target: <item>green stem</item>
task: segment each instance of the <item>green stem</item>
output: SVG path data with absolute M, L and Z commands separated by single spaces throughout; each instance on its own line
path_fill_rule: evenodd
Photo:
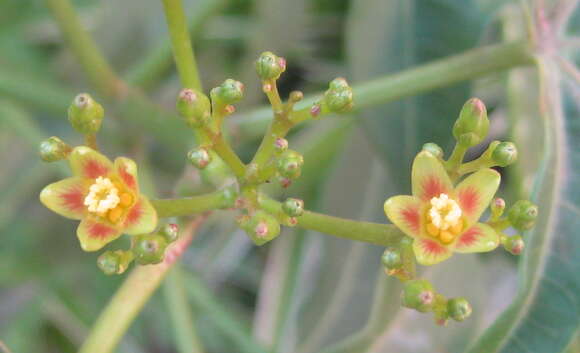
M 205 133 L 209 141 L 213 141 L 211 145 L 213 149 L 219 156 L 230 168 L 235 175 L 239 178 L 243 177 L 245 173 L 245 166 L 244 164 L 229 144 L 224 138 L 223 133 L 219 132 L 217 134 L 209 130 Z
M 451 155 L 448 160 L 445 164 L 447 171 L 455 175 L 458 169 L 462 163 L 465 155 L 469 147 L 466 147 L 457 143 L 454 148 Z
M 162 0 L 163 5 L 170 36 L 174 57 L 181 82 L 183 87 L 196 89 L 201 91 L 202 87 L 197 68 L 196 60 L 194 55 L 190 37 L 187 26 L 187 22 L 181 0 Z
M 492 73 L 499 72 L 515 67 L 533 64 L 533 57 L 527 43 L 523 41 L 515 41 L 473 49 L 460 54 L 437 60 L 427 64 L 369 81 L 353 85 L 353 92 L 355 99 L 354 111 L 372 106 L 385 103 L 438 88 L 448 86 L 466 80 L 478 78 Z M 271 108 L 263 107 L 245 115 L 245 119 L 239 124 L 239 129 L 244 135 L 255 136 L 262 126 L 266 124 L 271 115 Z M 307 97 L 297 105 L 297 109 L 302 109 L 311 106 L 324 93 L 320 92 Z
M 137 266 L 126 279 L 99 316 L 88 337 L 80 348 L 79 353 L 112 353 L 115 348 L 139 312 L 158 287 L 169 270 L 190 242 L 196 229 L 201 223 L 201 219 L 197 220 L 187 232 L 188 236 L 183 236 L 173 244 L 169 251 L 174 250 L 172 258 L 158 265 Z
M 197 335 L 194 323 L 191 315 L 192 311 L 187 300 L 187 295 L 185 290 L 182 271 L 178 263 L 176 264 L 167 277 L 164 283 L 164 292 L 171 319 L 173 323 L 173 329 L 175 333 L 178 352 L 183 353 L 200 353 L 204 351 Z
M 228 189 L 222 190 L 207 194 L 183 198 L 171 199 L 151 200 L 152 205 L 157 211 L 159 218 L 184 216 L 208 211 L 221 208 L 232 207 L 231 202 L 231 198 L 227 196 Z
M 84 29 L 76 13 L 72 4 L 69 0 L 46 0 L 47 5 L 55 18 L 58 26 L 89 77 L 92 83 L 103 96 L 117 96 L 124 91 L 124 86 L 107 62 L 88 33 Z

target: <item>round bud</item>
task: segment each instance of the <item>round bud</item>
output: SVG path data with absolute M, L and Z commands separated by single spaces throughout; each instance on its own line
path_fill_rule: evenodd
M 176 224 L 170 223 L 165 225 L 160 229 L 159 234 L 164 237 L 167 242 L 169 243 L 173 242 L 178 238 L 179 232 L 179 226 Z
M 482 101 L 476 98 L 472 98 L 465 103 L 460 113 L 459 117 L 456 121 L 453 127 L 453 135 L 459 144 L 469 148 L 482 142 L 487 135 L 489 128 L 489 122 L 485 105 Z
M 274 143 L 275 152 L 279 154 L 285 152 L 288 148 L 289 144 L 287 140 L 283 138 L 277 138 Z
M 520 255 L 523 251 L 525 247 L 525 243 L 523 239 L 520 235 L 513 235 L 515 236 L 508 237 L 506 242 L 504 246 L 507 251 L 514 255 Z
M 260 56 L 255 62 L 255 66 L 258 76 L 263 80 L 277 80 L 280 76 L 286 69 L 286 62 L 284 58 L 277 56 L 271 52 L 263 52 Z
M 392 247 L 388 247 L 384 252 L 381 258 L 383 266 L 388 270 L 399 269 L 403 264 L 401 256 L 399 249 Z
M 434 143 L 425 143 L 422 148 L 423 151 L 427 151 L 431 153 L 433 155 L 438 158 L 443 158 L 444 153 L 441 147 L 438 145 Z
M 225 105 L 228 105 L 236 103 L 241 100 L 243 96 L 244 86 L 241 82 L 231 79 L 226 79 L 220 86 L 216 87 L 211 90 L 211 96 L 213 100 Z
M 298 199 L 294 198 L 288 198 L 282 205 L 282 209 L 285 214 L 291 217 L 297 217 L 301 216 L 304 212 L 304 204 L 303 200 Z
M 318 103 L 312 105 L 310 111 L 310 115 L 314 118 L 318 117 L 320 114 L 322 109 L 320 104 Z
M 67 158 L 72 149 L 69 145 L 62 141 L 60 138 L 54 136 L 45 140 L 40 144 L 39 149 L 39 153 L 42 160 L 46 162 L 53 162 L 61 160 Z
M 412 280 L 405 282 L 402 295 L 402 305 L 409 308 L 415 309 L 421 312 L 427 312 L 431 310 L 435 301 L 435 292 L 430 282 L 426 280 L 419 279 L 417 280 Z
M 193 89 L 185 88 L 179 94 L 176 104 L 176 108 L 179 114 L 190 127 L 197 128 L 207 124 L 211 116 L 211 104 L 208 97 L 202 93 Z
M 472 311 L 471 305 L 469 303 L 466 299 L 462 297 L 454 298 L 447 301 L 447 310 L 450 317 L 456 321 L 463 321 L 471 315 Z
M 155 264 L 162 262 L 164 258 L 165 250 L 167 246 L 167 240 L 163 236 L 155 234 L 149 234 L 147 235 L 143 235 L 136 237 L 132 251 L 133 251 L 136 262 L 142 265 Z
M 292 179 L 297 179 L 301 174 L 301 169 L 304 162 L 302 155 L 295 151 L 291 150 L 286 150 L 279 158 L 277 164 L 277 169 L 280 175 L 287 178 Z
M 97 265 L 106 275 L 121 274 L 127 269 L 128 265 L 132 258 L 131 254 L 125 251 L 121 250 L 115 251 L 107 251 L 100 255 L 97 260 Z
M 100 129 L 104 114 L 104 110 L 100 104 L 93 100 L 91 96 L 85 93 L 83 93 L 76 96 L 73 101 L 68 110 L 68 120 L 74 129 L 83 134 L 96 134 Z
M 280 232 L 280 224 L 276 218 L 270 214 L 262 210 L 257 210 L 250 218 L 244 222 L 242 222 L 242 227 L 247 233 L 256 245 L 262 245 L 278 236 Z
M 490 207 L 491 213 L 493 217 L 498 218 L 502 215 L 505 209 L 506 205 L 505 200 L 501 198 L 496 198 L 491 202 Z
M 299 91 L 291 91 L 289 95 L 289 101 L 295 103 L 301 101 L 304 97 L 304 96 L 303 92 Z
M 198 147 L 200 148 L 195 148 L 189 151 L 187 157 L 192 165 L 199 169 L 204 169 L 212 160 L 211 156 L 207 149 L 202 147 Z
M 352 90 L 344 78 L 337 78 L 329 83 L 329 89 L 325 92 L 324 97 L 324 102 L 328 108 L 330 112 L 339 113 L 343 113 L 348 111 L 352 109 L 353 105 L 353 94 Z
M 519 200 L 509 209 L 508 214 L 508 219 L 511 225 L 515 228 L 521 231 L 530 229 L 534 226 L 536 219 L 538 215 L 538 207 L 530 201 L 526 200 Z
M 492 153 L 492 159 L 497 165 L 501 167 L 505 167 L 513 163 L 517 160 L 518 154 L 515 144 L 508 142 L 500 142 L 495 148 Z

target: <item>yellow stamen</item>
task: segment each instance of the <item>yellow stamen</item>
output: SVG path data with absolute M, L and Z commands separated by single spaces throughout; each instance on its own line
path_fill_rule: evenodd
M 439 234 L 439 228 L 437 227 L 432 223 L 428 223 L 426 227 L 428 233 L 432 236 L 437 237 Z
M 120 196 L 120 205 L 123 207 L 127 207 L 131 205 L 133 200 L 133 198 L 131 194 L 127 193 L 122 193 Z
M 89 193 L 85 198 L 83 203 L 87 208 L 89 212 L 95 213 L 101 215 L 101 216 L 105 214 L 110 210 L 116 208 L 120 201 L 118 194 L 118 190 L 109 178 L 104 178 L 100 175 L 95 181 L 95 183 L 90 186 Z
M 463 222 L 461 219 L 458 223 L 451 227 L 451 232 L 456 235 L 458 235 L 463 229 Z
M 462 211 L 457 202 L 449 197 L 447 194 L 442 193 L 437 197 L 433 197 L 430 201 L 431 207 L 428 209 L 427 214 L 428 223 L 426 229 L 428 234 L 439 239 L 442 243 L 447 244 L 451 243 L 459 235 L 463 229 L 463 222 Z
M 455 235 L 448 231 L 441 231 L 440 235 L 439 236 L 442 242 L 446 244 L 448 244 L 452 242 L 455 236 Z
M 122 215 L 122 211 L 123 212 L 121 208 L 117 207 L 109 211 L 108 216 L 109 221 L 110 221 L 113 223 L 117 223 L 120 219 Z

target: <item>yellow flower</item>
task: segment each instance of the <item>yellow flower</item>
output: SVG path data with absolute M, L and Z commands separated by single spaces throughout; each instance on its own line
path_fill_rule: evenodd
M 414 239 L 413 248 L 417 261 L 424 265 L 433 265 L 450 257 L 453 252 L 466 253 L 491 251 L 499 245 L 499 236 L 490 226 L 478 222 L 481 215 L 490 203 L 500 184 L 500 175 L 494 169 L 482 169 L 467 177 L 454 187 L 441 161 L 427 151 L 422 151 L 415 158 L 412 169 L 412 196 L 402 195 L 389 198 L 384 205 L 385 213 L 390 220 L 406 234 Z
M 49 185 L 44 188 L 40 195 L 41 202 L 49 209 L 67 218 L 81 220 L 77 233 L 82 249 L 86 251 L 94 251 L 98 250 L 124 233 L 132 235 L 146 233 L 153 231 L 157 225 L 157 213 L 146 197 L 139 193 L 136 163 L 129 158 L 119 157 L 112 163 L 108 158 L 86 146 L 80 146 L 73 149 L 68 158 L 73 176 Z

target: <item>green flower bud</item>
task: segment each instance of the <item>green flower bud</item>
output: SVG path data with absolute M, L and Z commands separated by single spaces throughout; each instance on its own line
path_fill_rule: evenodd
M 324 103 L 328 108 L 330 112 L 339 113 L 343 113 L 348 111 L 352 109 L 353 105 L 353 94 L 352 89 L 348 85 L 347 81 L 343 78 L 338 78 L 330 82 L 329 89 L 325 92 L 324 97 Z
M 456 121 L 453 127 L 453 135 L 459 144 L 466 147 L 472 147 L 482 142 L 487 135 L 489 128 L 489 122 L 486 109 L 484 103 L 480 100 L 476 98 L 472 98 L 465 103 L 460 113 L 459 117 Z
M 277 56 L 271 52 L 263 52 L 260 56 L 255 62 L 255 66 L 258 76 L 263 80 L 277 80 L 280 76 L 286 69 L 286 59 Z
M 164 237 L 168 244 L 169 243 L 173 242 L 178 239 L 179 233 L 179 226 L 176 224 L 170 223 L 165 225 L 160 229 L 159 234 L 160 235 Z
M 471 315 L 472 311 L 471 305 L 469 303 L 466 299 L 462 297 L 454 298 L 447 301 L 447 309 L 450 317 L 456 321 L 463 321 Z
M 211 90 L 211 96 L 212 100 L 221 104 L 228 105 L 233 104 L 241 100 L 243 96 L 244 85 L 240 82 L 232 79 L 226 79 L 220 86 L 216 87 Z
M 62 141 L 60 138 L 53 136 L 42 142 L 39 147 L 39 153 L 42 160 L 46 162 L 53 162 L 65 159 L 67 158 L 72 149 L 69 145 Z
M 100 255 L 97 260 L 97 265 L 105 274 L 109 275 L 118 274 L 122 274 L 127 268 L 129 264 L 133 257 L 131 253 L 126 251 L 120 250 L 115 251 L 107 251 Z
M 435 292 L 430 282 L 426 280 L 419 279 L 417 280 L 412 280 L 405 282 L 402 295 L 402 305 L 409 308 L 415 309 L 421 312 L 427 312 L 431 310 L 435 301 Z
M 513 163 L 517 160 L 518 154 L 515 144 L 508 142 L 501 142 L 496 146 L 491 155 L 492 159 L 497 165 L 501 167 L 505 167 Z
M 262 210 L 257 210 L 249 219 L 245 218 L 240 222 L 241 226 L 247 233 L 256 245 L 262 245 L 278 236 L 280 232 L 280 224 L 276 218 L 270 214 Z
M 504 248 L 509 252 L 514 255 L 520 255 L 523 251 L 525 247 L 525 243 L 523 239 L 520 235 L 516 235 L 508 237 L 507 237 L 504 242 Z
M 282 205 L 282 209 L 285 214 L 291 217 L 297 217 L 301 216 L 304 212 L 304 204 L 303 200 L 298 199 L 294 198 L 288 198 Z
M 538 207 L 530 201 L 526 200 L 519 200 L 509 209 L 508 214 L 508 219 L 511 225 L 515 228 L 521 231 L 527 230 L 531 229 L 534 225 L 538 214 Z
M 439 158 L 443 158 L 444 154 L 444 153 L 441 147 L 438 145 L 434 143 L 427 143 L 423 145 L 422 149 L 423 151 L 427 151 L 434 155 L 435 157 Z
M 204 94 L 198 91 L 187 88 L 180 91 L 176 104 L 176 108 L 179 114 L 190 128 L 197 128 L 207 124 L 211 116 L 211 104 L 208 97 Z
M 304 98 L 304 96 L 303 92 L 299 91 L 291 91 L 289 95 L 289 101 L 293 103 L 296 103 L 300 101 Z
M 403 264 L 401 256 L 400 251 L 399 249 L 392 247 L 388 247 L 384 252 L 381 258 L 383 266 L 388 270 L 392 270 L 401 268 Z
M 164 258 L 167 241 L 163 236 L 155 234 L 148 234 L 135 237 L 134 245 L 132 250 L 134 254 L 136 262 L 142 265 L 155 264 L 162 262 Z
M 491 212 L 493 219 L 497 219 L 502 216 L 506 206 L 505 200 L 501 198 L 496 198 L 491 202 L 490 207 Z
M 301 169 L 304 162 L 302 155 L 295 151 L 291 150 L 288 150 L 282 154 L 278 160 L 277 165 L 277 169 L 280 175 L 287 178 L 292 179 L 298 178 L 301 174 Z
M 275 153 L 280 154 L 284 152 L 288 149 L 289 144 L 287 140 L 283 138 L 277 138 L 274 143 Z
M 83 93 L 76 96 L 73 101 L 68 110 L 68 118 L 70 123 L 74 129 L 83 134 L 96 134 L 100 129 L 104 114 L 103 108 L 100 104 L 93 100 L 91 96 L 85 93 Z
M 200 148 L 195 148 L 188 152 L 187 158 L 193 166 L 199 169 L 204 169 L 212 160 L 211 156 L 207 149 L 203 147 L 198 147 Z

